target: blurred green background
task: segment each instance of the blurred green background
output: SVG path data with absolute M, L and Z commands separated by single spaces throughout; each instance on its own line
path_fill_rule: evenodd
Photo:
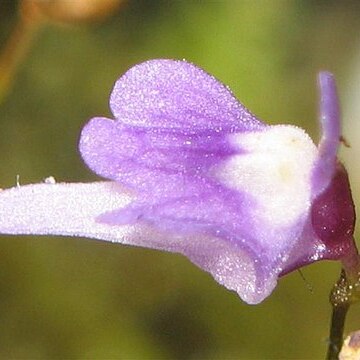
M 244 104 L 268 123 L 291 123 L 306 128 L 317 142 L 317 103 L 316 74 L 321 68 L 335 72 L 344 112 L 344 134 L 353 147 L 342 152 L 355 189 L 354 196 L 360 200 L 359 171 L 356 159 L 360 153 L 358 148 L 360 115 L 360 2 L 294 0 L 172 1 L 145 1 L 130 1 L 103 22 L 71 26 L 45 25 L 38 33 L 27 56 L 19 67 L 11 87 L 0 103 L 0 188 L 13 187 L 18 173 L 23 184 L 41 181 L 52 174 L 58 181 L 86 182 L 98 179 L 82 164 L 77 149 L 79 131 L 89 118 L 96 115 L 110 115 L 108 97 L 115 80 L 134 64 L 153 58 L 183 58 L 199 65 L 229 85 Z M 312 292 L 297 271 L 281 279 L 274 293 L 259 306 L 247 305 L 181 256 L 85 239 L 52 237 L 3 237 L 0 242 L 0 358 L 75 359 L 316 359 L 325 357 L 330 311 L 328 293 L 339 272 L 339 263 L 320 262 L 302 270 Z M 18 20 L 18 1 L 0 0 L 0 44 L 3 48 Z M 360 308 L 355 306 L 350 312 L 346 332 L 360 328 Z

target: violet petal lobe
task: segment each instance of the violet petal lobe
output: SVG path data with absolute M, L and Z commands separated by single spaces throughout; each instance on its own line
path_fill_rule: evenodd
M 151 60 L 132 67 L 116 83 L 110 98 L 110 106 L 115 117 L 123 122 L 134 126 L 157 127 L 172 129 L 198 130 L 203 129 L 220 130 L 226 128 L 246 130 L 257 128 L 260 124 L 258 119 L 240 104 L 227 87 L 198 67 L 185 61 L 180 61 L 164 59 L 160 60 Z

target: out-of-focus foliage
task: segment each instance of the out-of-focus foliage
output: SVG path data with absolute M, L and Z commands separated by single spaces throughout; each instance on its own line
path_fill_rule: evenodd
M 109 114 L 107 100 L 114 81 L 132 65 L 151 58 L 184 58 L 204 68 L 230 86 L 242 102 L 261 118 L 272 123 L 292 123 L 307 128 L 316 140 L 317 114 L 316 72 L 321 68 L 335 72 L 343 103 L 353 64 L 353 57 L 360 45 L 360 7 L 357 2 L 315 1 L 148 1 L 131 1 L 102 23 L 63 27 L 49 24 L 41 29 L 15 77 L 10 91 L 0 104 L 0 188 L 15 185 L 16 174 L 20 174 L 20 183 L 37 182 L 50 175 L 61 181 L 90 181 L 96 179 L 82 163 L 77 152 L 79 131 L 87 119 L 97 114 Z M 304 270 L 304 275 L 314 289 L 311 293 L 299 274 L 294 273 L 283 278 L 273 295 L 262 304 L 254 307 L 242 303 L 236 295 L 220 286 L 181 256 L 81 239 L 20 237 L 2 237 L 0 241 L 0 358 L 48 358 L 226 359 L 322 358 L 326 351 L 330 310 L 327 300 L 329 291 L 339 272 L 339 263 L 317 263 Z M 0 44 L 4 45 L 16 23 L 17 2 L 4 0 L 0 4 Z M 354 308 L 349 316 L 348 331 L 358 328 L 360 317 Z M 347 149 L 353 158 L 359 155 Z

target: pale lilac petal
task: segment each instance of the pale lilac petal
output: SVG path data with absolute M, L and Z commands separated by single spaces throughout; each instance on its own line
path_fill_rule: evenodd
M 184 61 L 161 59 L 148 61 L 134 66 L 123 75 L 116 83 L 110 98 L 110 105 L 116 119 L 128 124 L 135 126 L 189 130 L 211 129 L 214 131 L 232 128 L 235 132 L 255 129 L 261 127 L 262 123 L 237 101 L 229 89 L 216 79 L 195 65 Z
M 117 229 L 106 226 L 96 221 L 97 216 L 105 212 L 124 207 L 130 202 L 131 198 L 118 184 L 109 182 L 99 182 L 88 184 L 82 183 L 70 184 L 66 183 L 26 185 L 0 191 L 0 232 L 4 234 L 46 234 L 79 236 L 90 237 L 113 241 L 120 241 L 128 235 L 129 227 L 125 226 L 121 229 Z
M 0 233 L 5 234 L 57 235 L 80 236 L 119 243 L 146 247 L 175 252 L 183 254 L 204 270 L 210 272 L 218 282 L 230 289 L 236 291 L 243 300 L 249 303 L 257 303 L 263 300 L 272 290 L 276 284 L 276 274 L 260 271 L 253 257 L 236 245 L 219 238 L 199 234 L 183 236 L 166 232 L 139 221 L 134 224 L 110 225 L 101 221 L 101 214 L 117 209 L 124 208 L 133 199 L 124 189 L 114 182 L 98 182 L 85 184 L 80 183 L 74 184 L 39 184 L 16 187 L 0 192 Z
M 139 191 L 151 191 L 153 198 L 160 183 L 162 184 L 162 192 L 167 194 L 174 193 L 178 196 L 185 178 L 200 178 L 219 160 L 234 153 L 234 151 L 227 141 L 223 133 L 210 133 L 206 131 L 195 134 L 184 134 L 180 132 L 170 132 L 166 129 L 152 129 L 136 127 L 131 127 L 120 122 L 104 118 L 94 118 L 83 128 L 80 139 L 79 147 L 82 157 L 89 167 L 99 175 L 114 180 Z

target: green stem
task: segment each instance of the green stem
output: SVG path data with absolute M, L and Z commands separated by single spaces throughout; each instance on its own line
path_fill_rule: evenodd
M 360 301 L 360 258 L 354 241 L 351 248 L 346 256 L 342 260 L 342 264 L 343 268 L 339 279 L 332 289 L 330 295 L 329 299 L 332 306 L 332 316 L 330 328 L 329 345 L 326 360 L 338 360 L 343 343 L 343 338 L 346 316 L 351 305 Z
M 339 281 L 335 285 L 332 290 L 330 294 L 330 302 L 332 306 L 332 315 L 330 329 L 330 333 L 328 350 L 326 360 L 338 360 L 340 351 L 343 343 L 343 336 L 346 317 L 348 311 L 350 306 L 350 299 L 348 296 L 348 286 L 345 272 L 346 271 L 342 270 Z

